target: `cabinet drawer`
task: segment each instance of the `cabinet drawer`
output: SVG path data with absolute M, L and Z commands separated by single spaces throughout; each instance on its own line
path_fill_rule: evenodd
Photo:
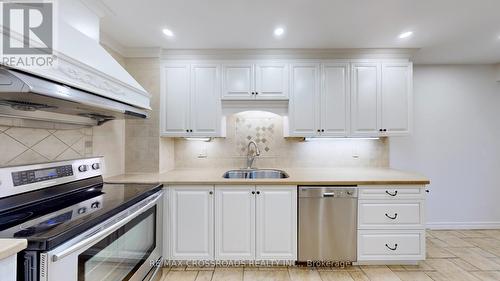
M 392 229 L 396 228 L 401 229 L 424 229 L 424 205 L 423 201 L 414 201 L 400 200 L 396 202 L 372 200 L 360 200 L 358 206 L 358 229 Z
M 359 199 L 385 199 L 389 200 L 402 199 L 424 199 L 425 195 L 425 186 L 403 186 L 405 187 L 397 186 L 379 186 L 375 187 L 359 187 Z
M 372 231 L 358 231 L 358 261 L 389 260 L 421 260 L 425 259 L 425 235 L 424 231 Z

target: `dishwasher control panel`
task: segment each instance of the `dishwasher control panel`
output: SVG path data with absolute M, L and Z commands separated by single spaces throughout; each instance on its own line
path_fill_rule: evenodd
M 298 193 L 299 198 L 316 198 L 323 197 L 327 198 L 331 197 L 336 198 L 358 198 L 358 190 L 356 186 L 334 187 L 309 186 L 299 186 L 299 195 Z

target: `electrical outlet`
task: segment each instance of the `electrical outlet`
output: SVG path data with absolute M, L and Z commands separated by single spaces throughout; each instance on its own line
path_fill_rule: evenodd
M 207 152 L 207 148 L 205 146 L 201 148 L 200 148 L 197 158 L 201 159 L 206 158 L 208 158 Z
M 358 147 L 357 144 L 353 144 L 352 149 L 352 157 L 355 159 L 359 159 L 360 155 L 359 157 Z

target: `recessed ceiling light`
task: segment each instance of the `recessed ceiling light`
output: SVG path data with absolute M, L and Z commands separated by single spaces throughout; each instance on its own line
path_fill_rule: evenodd
M 174 35 L 174 34 L 170 29 L 166 29 L 166 28 L 162 30 L 165 35 L 169 37 L 173 37 Z
M 412 36 L 413 34 L 413 32 L 411 31 L 407 31 L 409 32 L 404 32 L 399 35 L 399 38 L 402 39 L 408 38 Z
M 278 37 L 279 37 L 283 35 L 285 31 L 284 28 L 280 27 L 276 28 L 274 31 L 274 35 Z

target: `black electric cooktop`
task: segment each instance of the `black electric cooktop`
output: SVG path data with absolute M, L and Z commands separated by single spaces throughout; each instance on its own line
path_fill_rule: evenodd
M 153 194 L 162 188 L 162 184 L 104 184 L 101 176 L 77 181 L 27 193 L 0 199 L 0 238 L 25 238 L 29 241 L 27 250 L 48 251 L 131 206 Z

